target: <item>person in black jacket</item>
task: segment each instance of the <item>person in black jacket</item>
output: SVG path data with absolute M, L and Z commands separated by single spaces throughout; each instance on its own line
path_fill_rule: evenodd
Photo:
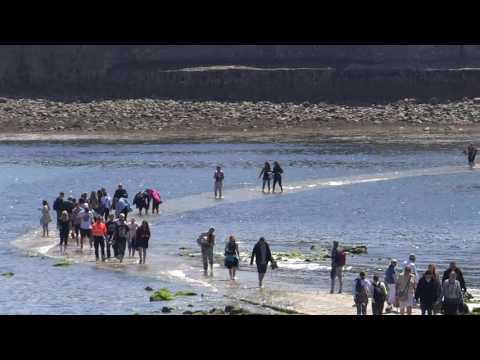
M 275 189 L 277 182 L 279 186 L 282 193 L 283 193 L 282 180 L 283 169 L 281 168 L 280 164 L 276 161 L 274 162 L 273 171 L 273 193 L 275 193 Z
M 263 289 L 263 280 L 267 270 L 268 264 L 270 261 L 272 264 L 276 264 L 271 254 L 270 248 L 268 243 L 266 242 L 264 237 L 261 237 L 254 247 L 252 252 L 250 265 L 253 265 L 254 258 L 256 259 L 256 263 L 257 267 L 259 282 L 259 287 Z
M 61 215 L 64 209 L 64 193 L 62 192 L 61 191 L 59 195 L 56 199 L 53 204 L 53 210 L 56 211 L 57 217 L 57 229 L 61 228 L 60 227 L 60 221 Z
M 70 229 L 70 221 L 68 213 L 65 209 L 60 216 L 59 224 L 59 228 L 60 242 L 59 246 L 60 250 L 60 255 L 64 255 L 67 247 L 68 240 Z
M 466 284 L 463 275 L 462 271 L 457 267 L 456 262 L 451 262 L 448 269 L 444 272 L 442 280 L 442 285 L 445 280 L 448 280 L 450 274 L 453 270 L 456 274 L 456 278 L 459 282 L 462 290 L 465 294 L 467 291 Z
M 420 304 L 422 315 L 428 314 L 429 315 L 433 315 L 433 306 L 440 300 L 441 292 L 441 288 L 440 284 L 438 280 L 433 278 L 433 273 L 429 270 L 427 270 L 419 281 L 415 293 L 415 298 L 417 301 L 420 300 Z

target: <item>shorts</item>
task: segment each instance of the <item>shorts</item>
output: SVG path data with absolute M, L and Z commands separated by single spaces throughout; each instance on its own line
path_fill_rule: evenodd
M 257 269 L 258 273 L 265 274 L 267 271 L 268 263 L 266 264 L 258 264 L 257 262 Z
M 91 229 L 81 229 L 80 227 L 80 235 L 83 237 L 91 237 Z

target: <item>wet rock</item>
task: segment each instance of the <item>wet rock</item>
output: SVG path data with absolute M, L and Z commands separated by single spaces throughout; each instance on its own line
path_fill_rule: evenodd
M 170 313 L 175 309 L 170 307 L 165 306 L 163 308 L 162 306 L 161 312 L 164 313 Z
M 186 315 L 191 315 L 194 313 L 191 311 L 185 311 L 181 314 Z
M 343 249 L 347 252 L 353 254 L 366 254 L 367 252 L 367 246 L 363 245 L 358 245 L 360 246 L 342 246 Z
M 5 272 L 0 275 L 6 277 L 10 277 L 14 276 L 14 273 L 13 272 Z
M 154 289 L 149 286 L 145 287 L 145 290 L 148 291 L 154 291 L 152 290 Z
M 194 305 L 190 304 L 186 305 L 189 307 L 194 307 Z
M 224 312 L 229 315 L 245 315 L 250 314 L 250 311 L 247 310 L 235 305 L 228 305 L 226 306 L 225 307 Z

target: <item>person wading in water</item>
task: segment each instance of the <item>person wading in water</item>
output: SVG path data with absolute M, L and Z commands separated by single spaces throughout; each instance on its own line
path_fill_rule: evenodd
M 476 149 L 472 143 L 470 143 L 467 148 L 468 149 L 464 150 L 464 154 L 467 155 L 469 166 L 471 170 L 473 170 L 475 166 L 475 159 L 478 152 L 477 147 Z
M 223 193 L 222 195 L 223 189 L 224 173 L 219 165 L 217 167 L 213 177 L 215 181 L 214 182 L 214 191 L 215 199 L 217 199 L 217 195 L 218 195 L 218 199 L 222 199 L 223 197 Z
M 263 176 L 262 192 L 265 193 L 265 185 L 268 185 L 268 193 L 270 193 L 270 185 L 272 177 L 272 172 L 271 167 L 269 162 L 265 162 L 264 166 L 261 171 L 259 177 L 260 178 Z

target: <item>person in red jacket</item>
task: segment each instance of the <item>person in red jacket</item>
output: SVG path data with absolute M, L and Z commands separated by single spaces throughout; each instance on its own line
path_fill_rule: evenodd
M 94 244 L 96 261 L 100 260 L 99 259 L 99 245 L 101 248 L 101 257 L 102 261 L 105 261 L 105 237 L 107 234 L 107 228 L 105 224 L 103 223 L 102 219 L 103 218 L 99 216 L 95 218 L 95 222 L 92 226 L 92 235 L 94 240 Z

